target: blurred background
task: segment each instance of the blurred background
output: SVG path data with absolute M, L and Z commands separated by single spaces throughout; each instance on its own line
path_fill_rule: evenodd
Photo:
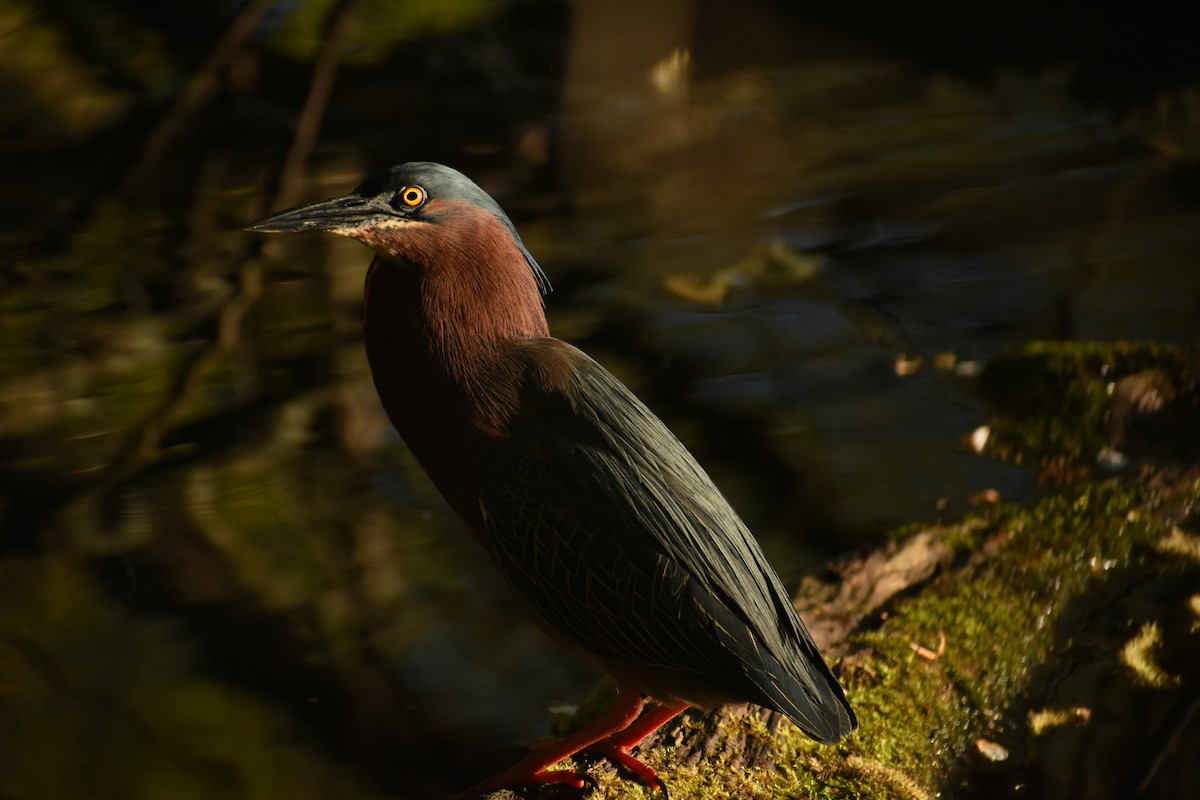
M 367 249 L 332 236 L 259 237 L 239 229 L 269 211 L 347 191 L 372 169 L 408 160 L 440 160 L 466 172 L 502 202 L 556 287 L 547 299 L 551 328 L 607 365 L 657 411 L 708 468 L 789 583 L 906 522 L 952 518 L 981 496 L 1021 501 L 1037 492 L 1037 475 L 976 455 L 966 438 L 993 413 L 971 383 L 982 361 L 1034 339 L 1143 339 L 1195 346 L 1200 336 L 1200 13 L 1030 2 L 939 4 L 580 0 L 198 0 L 189 4 L 109 0 L 0 0 L 0 746 L 0 798 L 353 798 L 437 796 L 503 766 L 592 688 L 597 674 L 554 648 L 524 616 L 388 426 L 369 380 L 358 328 Z

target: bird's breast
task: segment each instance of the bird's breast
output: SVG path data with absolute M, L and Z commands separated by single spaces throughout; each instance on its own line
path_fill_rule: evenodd
M 520 368 L 506 347 L 481 347 L 479 342 L 459 341 L 444 332 L 445 320 L 431 319 L 422 276 L 412 266 L 375 259 L 368 272 L 364 300 L 364 342 L 373 381 L 387 416 L 446 500 L 472 528 L 479 524 L 478 491 L 480 473 L 497 441 L 504 438 L 517 401 Z

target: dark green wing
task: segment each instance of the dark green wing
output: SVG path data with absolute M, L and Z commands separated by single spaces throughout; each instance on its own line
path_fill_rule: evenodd
M 777 708 L 817 740 L 832 742 L 856 727 L 854 715 L 756 541 L 696 461 L 669 431 L 623 384 L 585 354 L 559 340 L 541 339 L 521 344 L 526 377 L 520 412 L 507 439 L 497 446 L 480 494 L 488 542 L 501 569 L 545 621 L 572 644 L 600 658 L 642 668 L 678 681 L 678 697 L 713 695 Z

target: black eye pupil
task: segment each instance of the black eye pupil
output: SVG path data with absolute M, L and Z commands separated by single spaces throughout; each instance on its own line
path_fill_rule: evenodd
M 423 201 L 425 196 L 421 189 L 413 187 L 402 190 L 396 197 L 400 203 L 410 208 L 414 208 L 420 205 Z

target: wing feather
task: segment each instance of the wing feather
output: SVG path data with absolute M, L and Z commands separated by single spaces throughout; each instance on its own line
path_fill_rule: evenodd
M 853 713 L 755 539 L 697 462 L 655 415 L 609 372 L 577 349 L 555 339 L 524 342 L 521 357 L 528 366 L 520 413 L 508 437 L 497 448 L 481 499 L 494 558 L 539 616 L 575 646 L 603 660 L 619 661 L 678 678 L 685 700 L 689 690 L 777 708 L 820 741 L 834 741 L 857 725 Z

